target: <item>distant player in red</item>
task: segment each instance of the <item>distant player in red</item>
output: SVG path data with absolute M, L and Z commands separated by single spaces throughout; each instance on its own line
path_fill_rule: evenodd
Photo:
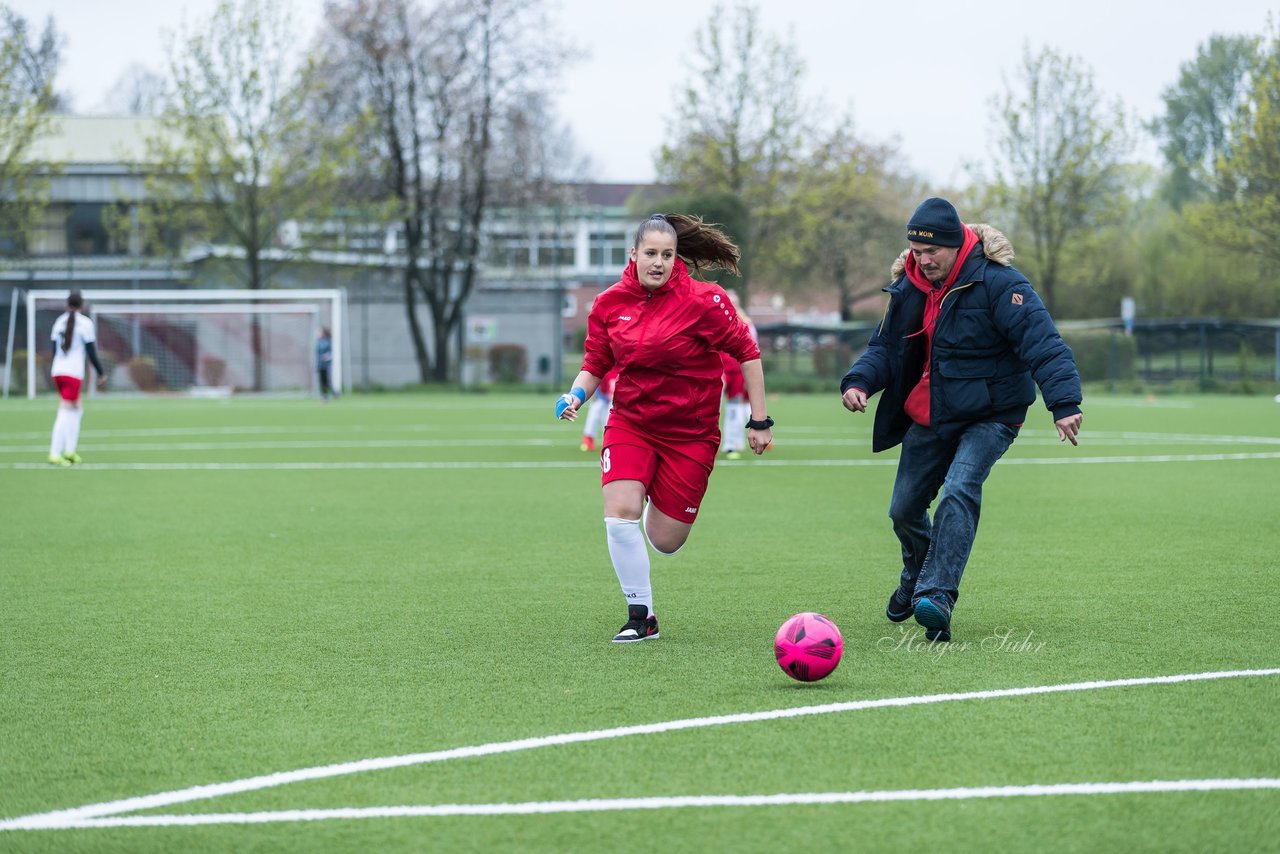
M 607 424 L 612 405 L 613 396 L 618 374 L 618 370 L 616 366 L 603 377 L 584 419 L 583 432 L 580 448 L 584 452 L 597 450 L 597 438 L 598 438 Z
M 772 420 L 768 418 L 763 371 L 758 347 L 721 286 L 692 279 L 685 262 L 736 271 L 739 250 L 722 232 L 691 216 L 657 214 L 640 224 L 621 280 L 597 297 L 590 313 L 583 366 L 570 391 L 556 401 L 556 417 L 571 421 L 611 368 L 620 368 L 601 457 L 605 523 L 610 557 L 628 606 L 628 620 L 612 640 L 621 643 L 658 638 L 645 539 L 661 554 L 674 554 L 686 542 L 706 491 L 720 441 L 719 419 L 723 369 L 720 352 L 729 353 L 741 366 L 751 415 L 747 436 L 751 449 L 760 455 L 772 440 Z

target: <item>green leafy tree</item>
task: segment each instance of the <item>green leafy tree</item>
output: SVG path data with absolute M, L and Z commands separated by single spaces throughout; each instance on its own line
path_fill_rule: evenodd
M 792 282 L 795 289 L 836 291 L 842 321 L 854 320 L 857 303 L 879 293 L 886 283 L 891 262 L 904 246 L 905 223 L 910 213 L 904 202 L 917 194 L 913 178 L 898 167 L 890 148 L 863 144 L 853 133 L 851 123 L 845 122 L 813 148 L 807 160 L 797 168 L 794 192 L 790 193 L 787 218 L 793 225 L 793 238 L 778 248 L 776 258 L 784 280 Z
M 1164 191 L 1169 203 L 1179 210 L 1186 202 L 1208 198 L 1216 180 L 1218 159 L 1230 157 L 1230 128 L 1249 93 L 1250 75 L 1257 63 L 1260 40 L 1257 36 L 1233 36 L 1215 35 L 1199 47 L 1195 59 L 1182 65 L 1176 84 L 1165 89 L 1163 96 L 1165 111 L 1150 126 L 1159 140 L 1170 171 Z
M 675 213 L 698 216 L 706 222 L 717 225 L 738 247 L 743 259 L 749 258 L 751 253 L 750 235 L 751 225 L 750 211 L 740 198 L 728 192 L 710 192 L 670 196 L 662 199 L 658 206 L 664 213 Z M 741 289 L 742 277 L 718 268 L 698 272 L 698 279 L 717 282 L 727 289 Z M 740 270 L 744 262 L 740 261 Z
M 1248 94 L 1232 125 L 1228 144 L 1230 156 L 1222 155 L 1217 159 L 1216 200 L 1199 204 L 1188 210 L 1188 222 L 1208 240 L 1228 249 L 1261 260 L 1271 278 L 1271 288 L 1275 289 L 1275 273 L 1280 270 L 1280 34 L 1274 22 L 1263 46 L 1259 65 L 1252 75 Z
M 999 130 L 995 146 L 994 179 L 988 184 L 989 208 L 1004 211 L 1012 218 L 1011 236 L 1016 236 L 1015 247 L 1048 307 L 1053 310 L 1059 287 L 1072 284 L 1067 260 L 1075 255 L 1073 245 L 1114 218 L 1123 205 L 1121 163 L 1131 144 L 1126 131 L 1126 118 L 1120 105 L 1106 106 L 1094 85 L 1092 71 L 1075 59 L 1046 48 L 1035 54 L 1027 47 L 1015 83 L 991 100 L 993 118 Z
M 694 75 L 681 100 L 670 143 L 661 148 L 657 161 L 658 178 L 687 194 L 723 192 L 741 199 L 751 213 L 749 244 L 753 258 L 743 270 L 743 300 L 761 261 L 771 258 L 787 233 L 786 209 L 788 189 L 801 156 L 806 107 L 799 91 L 805 68 L 796 45 L 762 32 L 757 6 L 740 4 L 729 14 L 719 4 L 695 37 Z

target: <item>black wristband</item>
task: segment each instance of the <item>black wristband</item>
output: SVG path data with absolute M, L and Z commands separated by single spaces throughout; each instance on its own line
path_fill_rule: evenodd
M 746 427 L 749 429 L 758 430 L 771 429 L 774 425 L 774 420 L 770 417 L 766 416 L 765 420 L 759 421 L 749 419 L 746 423 Z

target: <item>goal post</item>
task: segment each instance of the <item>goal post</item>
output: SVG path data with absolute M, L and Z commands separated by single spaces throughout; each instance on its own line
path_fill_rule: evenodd
M 322 327 L 330 330 L 333 360 L 329 378 L 334 389 L 345 389 L 345 291 L 341 289 L 295 289 L 261 290 L 234 289 L 134 290 L 85 289 L 80 292 L 97 327 L 97 349 L 109 377 L 109 388 L 146 392 L 181 393 L 228 393 L 239 390 L 283 393 L 314 392 L 317 387 L 315 356 L 317 333 Z M 48 371 L 49 332 L 56 317 L 66 309 L 67 289 L 29 290 L 26 295 L 28 399 L 36 396 L 41 371 Z

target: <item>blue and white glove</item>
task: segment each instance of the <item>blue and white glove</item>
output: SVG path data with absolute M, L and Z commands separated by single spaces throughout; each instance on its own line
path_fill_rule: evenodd
M 561 419 L 564 413 L 570 406 L 574 398 L 576 398 L 580 407 L 585 402 L 586 394 L 583 388 L 574 386 L 569 392 L 562 395 L 557 399 L 555 407 L 555 415 L 557 420 Z

